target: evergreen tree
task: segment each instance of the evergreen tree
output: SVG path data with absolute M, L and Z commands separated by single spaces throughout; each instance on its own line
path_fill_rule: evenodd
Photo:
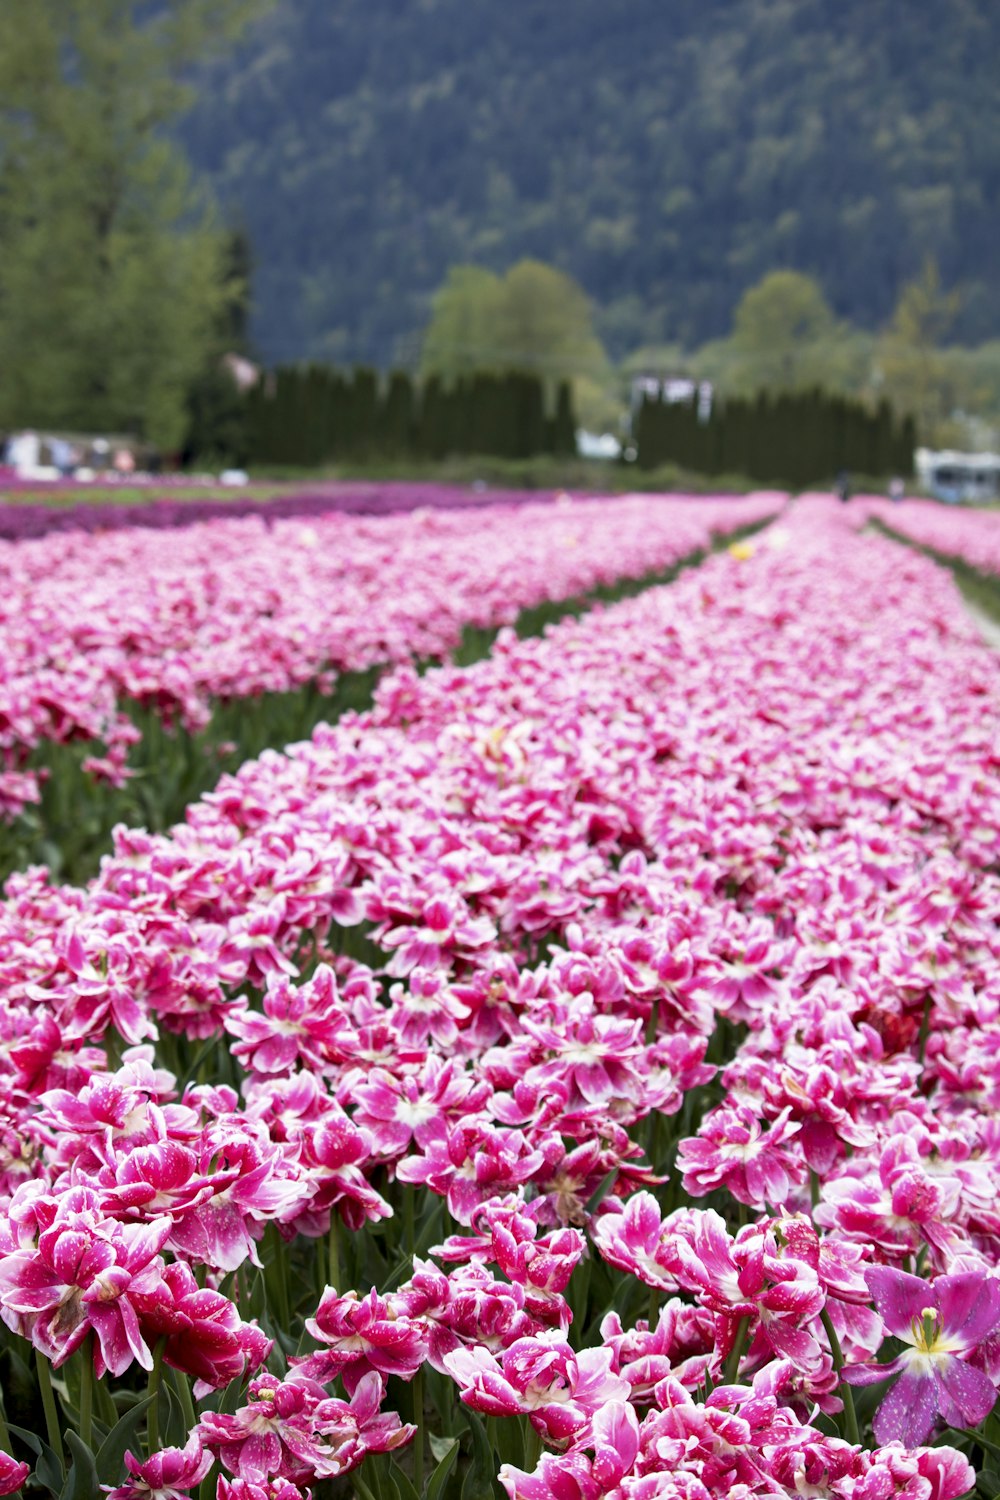
M 573 410 L 571 386 L 568 381 L 561 381 L 558 386 L 551 442 L 551 451 L 556 455 L 562 457 L 574 456 L 576 450 L 576 424 Z
M 404 372 L 396 371 L 391 373 L 386 391 L 379 405 L 378 418 L 378 447 L 380 452 L 390 456 L 402 456 L 412 451 L 414 432 L 414 391 L 410 376 Z
M 377 372 L 369 367 L 356 367 L 354 371 L 351 407 L 351 427 L 348 436 L 348 446 L 351 453 L 363 458 L 375 450 L 377 436 L 379 397 Z
M 446 434 L 445 394 L 441 377 L 432 374 L 424 383 L 420 395 L 418 410 L 416 449 L 422 456 L 433 459 L 442 459 L 447 453 Z
M 700 423 L 693 403 L 670 403 L 645 395 L 638 411 L 634 429 L 640 467 L 650 469 L 669 462 L 694 472 L 742 475 L 763 483 L 777 483 L 796 489 L 831 481 L 838 471 L 847 470 L 875 478 L 897 473 L 905 477 L 912 473 L 915 429 L 912 417 L 897 426 L 887 402 L 871 413 L 863 404 L 816 390 L 783 393 L 775 397 L 763 390 L 751 401 L 736 398 L 714 405 L 709 422 Z
M 187 405 L 187 436 L 182 455 L 184 466 L 201 468 L 242 467 L 249 461 L 251 404 L 238 388 L 230 372 L 220 362 L 213 362 L 189 390 Z
M 514 456 L 521 458 L 533 457 L 545 450 L 545 410 L 544 387 L 539 377 L 526 374 L 515 374 L 510 379 L 512 408 L 514 416 Z
M 654 469 L 671 460 L 675 461 L 673 450 L 676 446 L 676 437 L 672 442 L 671 425 L 671 408 L 657 396 L 645 393 L 642 398 L 636 420 L 634 434 L 640 468 Z

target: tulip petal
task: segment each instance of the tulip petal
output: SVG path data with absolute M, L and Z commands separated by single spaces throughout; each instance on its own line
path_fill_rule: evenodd
M 878 1443 L 882 1445 L 897 1440 L 910 1448 L 920 1446 L 931 1432 L 938 1410 L 937 1387 L 933 1376 L 904 1373 L 884 1398 L 875 1416 L 873 1430 Z
M 958 1423 L 954 1423 L 954 1415 L 949 1409 L 949 1402 L 942 1398 L 941 1408 L 946 1420 L 955 1425 L 976 1426 L 983 1421 L 992 1409 L 997 1397 L 996 1389 L 985 1373 L 959 1359 L 955 1358 L 947 1361 L 938 1371 L 938 1379 L 960 1418 Z
M 934 1283 L 941 1309 L 943 1330 L 948 1334 L 961 1336 L 967 1348 L 982 1342 L 1000 1323 L 1000 1282 L 977 1271 L 960 1274 L 939 1276 Z
M 865 1269 L 865 1280 L 888 1332 L 901 1337 L 907 1337 L 913 1324 L 919 1325 L 925 1308 L 937 1309 L 937 1301 L 933 1287 L 923 1279 L 886 1266 L 877 1266 Z

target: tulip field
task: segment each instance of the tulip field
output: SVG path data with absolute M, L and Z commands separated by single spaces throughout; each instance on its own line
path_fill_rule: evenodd
M 417 490 L 418 509 L 372 519 L 333 511 L 274 519 L 263 507 L 247 518 L 212 516 L 163 533 L 151 527 L 58 531 L 0 545 L 0 870 L 15 868 L 23 842 L 18 833 L 47 824 L 64 840 L 78 833 L 82 808 L 111 824 L 105 803 L 127 821 L 147 821 L 160 813 L 155 796 L 165 783 L 164 760 L 185 771 L 170 822 L 206 783 L 204 762 L 236 766 L 252 719 L 265 746 L 302 736 L 349 678 L 388 663 L 448 656 L 468 633 L 515 623 L 522 612 L 668 570 L 710 546 L 714 537 L 771 519 L 784 501 L 777 495 L 651 503 L 643 499 L 490 505 L 470 519 L 450 495 Z M 121 794 L 138 772 L 133 798 L 104 796 L 106 787 Z
M 87 785 L 128 784 L 144 733 L 168 763 L 173 742 L 272 694 L 332 692 L 343 673 L 382 669 L 372 700 L 224 773 L 168 830 L 119 824 L 92 880 L 71 885 L 38 862 L 10 874 L 0 906 L 0 1390 L 0 1492 L 74 1500 L 600 1500 L 996 1500 L 1000 1487 L 1000 660 L 976 631 L 948 570 L 866 525 L 880 503 L 761 495 L 738 500 L 646 497 L 356 515 L 207 518 L 165 534 L 141 526 L 1 541 L 3 811 L 9 831 L 44 813 L 46 788 L 72 753 Z M 930 510 L 906 501 L 885 523 L 989 573 L 993 516 L 965 512 L 940 546 Z M 665 573 L 700 555 L 672 580 L 518 635 L 524 610 Z M 500 632 L 481 661 L 453 660 L 466 627 Z
M 0 797 L 10 813 L 37 799 L 37 780 L 18 763 L 41 742 L 100 741 L 107 751 L 93 772 L 111 778 L 124 773 L 135 730 L 121 704 L 150 706 L 163 718 L 197 729 L 207 724 L 213 703 L 284 691 L 314 680 L 331 685 L 336 674 L 375 663 L 445 655 L 458 644 L 463 626 L 509 625 L 523 608 L 667 568 L 725 531 L 775 515 L 782 497 L 764 494 L 744 500 L 696 501 L 656 507 L 643 500 L 488 508 L 471 523 L 462 511 L 420 510 L 374 521 L 334 513 L 304 520 L 214 519 L 163 534 L 149 529 L 60 533 L 29 541 L 0 543 L 3 749 L 8 769 L 0 780 Z

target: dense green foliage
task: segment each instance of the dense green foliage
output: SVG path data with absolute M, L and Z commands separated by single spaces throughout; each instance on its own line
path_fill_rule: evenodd
M 749 395 L 765 388 L 773 392 L 803 391 L 819 386 L 841 392 L 857 393 L 868 380 L 873 353 L 873 339 L 859 341 L 857 333 L 847 325 L 838 323 L 816 280 L 800 272 L 774 271 L 746 291 L 735 308 L 730 336 L 702 347 L 691 360 L 699 377 L 708 379 L 728 395 Z
M 548 382 L 569 380 L 582 426 L 597 429 L 614 424 L 618 414 L 611 368 L 593 325 L 593 309 L 581 287 L 569 276 L 537 260 L 524 259 L 501 277 L 479 266 L 454 266 L 433 300 L 430 321 L 423 338 L 420 367 L 423 374 L 450 380 L 490 372 L 517 371 L 542 376 Z
M 521 372 L 479 372 L 448 381 L 431 374 L 418 389 L 405 372 L 396 371 L 381 386 L 375 371 L 361 367 L 348 374 L 317 365 L 302 368 L 281 367 L 251 391 L 245 406 L 246 448 L 255 465 L 318 467 L 346 459 L 445 458 L 455 455 L 480 454 L 515 460 L 546 453 L 564 457 L 575 453 L 575 420 L 568 382 L 560 382 L 551 413 L 546 410 L 545 384 L 539 376 Z
M 134 433 L 165 448 L 179 447 L 188 425 L 188 391 L 209 357 L 229 300 L 226 241 L 190 180 L 182 153 L 161 134 L 189 101 L 182 77 L 202 57 L 260 9 L 255 0 L 185 0 L 157 9 L 133 0 L 5 0 L 0 12 L 0 428 L 21 425 Z
M 969 344 L 1000 335 L 1000 94 L 994 77 L 1000 48 L 1000 8 L 991 0 L 842 0 L 625 0 L 621 3 L 481 0 L 282 0 L 239 55 L 212 71 L 184 136 L 195 160 L 250 230 L 258 260 L 255 335 L 267 359 L 416 364 L 433 297 L 452 265 L 474 263 L 498 272 L 531 255 L 573 274 L 600 310 L 599 331 L 613 358 L 644 344 L 676 341 L 688 349 L 726 332 L 740 294 L 774 267 L 796 267 L 817 277 L 838 318 L 872 330 L 888 321 L 902 287 L 934 255 L 945 286 L 962 288 L 962 308 L 952 336 Z
M 962 299 L 959 288 L 944 289 L 936 262 L 929 258 L 916 276 L 903 285 L 890 322 L 878 333 L 866 332 L 836 319 L 816 280 L 798 272 L 772 271 L 745 292 L 735 308 L 730 335 L 687 352 L 676 344 L 643 346 L 622 362 L 621 379 L 686 376 L 698 382 L 709 382 L 723 398 L 809 391 L 820 387 L 829 393 L 863 401 L 872 411 L 885 399 L 898 412 L 913 415 L 917 439 L 930 447 L 987 448 L 1000 444 L 1000 340 L 969 348 L 951 342 Z
M 476 266 L 455 266 L 433 300 L 432 317 L 422 345 L 421 372 L 450 378 L 483 370 L 521 369 L 544 375 L 601 375 L 607 360 L 592 328 L 592 311 L 581 288 L 569 276 L 538 261 L 523 260 L 501 277 Z
M 860 403 L 815 392 L 731 400 L 714 406 L 707 420 L 701 420 L 695 404 L 644 397 L 634 427 L 640 466 L 651 469 L 668 462 L 708 474 L 741 474 L 760 481 L 799 488 L 832 480 L 836 474 L 855 472 L 866 476 L 913 475 L 914 432 L 912 418 L 897 422 L 885 401 L 873 413 Z

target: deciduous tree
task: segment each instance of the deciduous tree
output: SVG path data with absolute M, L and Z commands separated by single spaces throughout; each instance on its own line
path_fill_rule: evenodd
M 573 384 L 575 404 L 585 424 L 591 420 L 591 413 L 603 416 L 609 373 L 607 357 L 594 331 L 590 302 L 581 287 L 567 274 L 536 260 L 521 260 L 501 278 L 479 266 L 454 267 L 433 302 L 432 318 L 424 339 L 422 373 L 454 380 L 474 372 L 515 372 L 536 375 L 547 382 L 554 402 L 556 382 L 569 379 Z
M 233 37 L 262 7 L 262 0 L 176 0 L 156 7 L 136 0 L 5 0 L 0 10 L 0 424 L 134 432 L 166 448 L 179 447 L 185 433 L 187 391 L 209 354 L 228 300 L 226 246 L 209 205 L 191 180 L 184 157 L 163 132 L 190 101 L 183 79 L 194 62 Z
M 927 260 L 919 277 L 903 288 L 890 325 L 878 347 L 878 365 L 885 391 L 897 407 L 913 414 L 922 440 L 930 443 L 949 436 L 948 421 L 957 402 L 957 392 L 953 369 L 942 348 L 959 309 L 959 295 L 954 291 L 946 293 L 942 287 L 936 262 Z

